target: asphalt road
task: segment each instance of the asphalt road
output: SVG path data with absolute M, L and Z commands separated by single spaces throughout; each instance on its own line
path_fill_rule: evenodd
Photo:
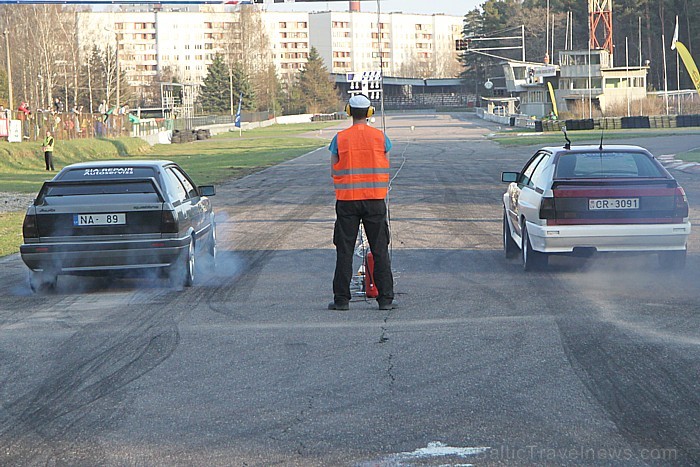
M 324 149 L 220 187 L 216 198 L 221 264 L 215 274 L 200 274 L 194 288 L 177 291 L 158 279 L 110 280 L 60 277 L 56 294 L 32 295 L 27 285 L 27 272 L 18 255 L 0 261 L 0 465 L 232 465 L 236 466 L 301 465 L 700 465 L 700 230 L 692 233 L 687 268 L 681 274 L 661 271 L 654 257 L 555 258 L 546 272 L 524 273 L 517 260 L 505 260 L 501 248 L 501 170 L 519 170 L 536 147 L 503 148 L 485 138 L 490 126 L 472 116 L 397 115 L 386 120 L 393 143 L 392 166 L 397 172 L 390 195 L 394 271 L 400 309 L 381 313 L 374 302 L 353 301 L 349 312 L 328 311 L 335 254 L 331 242 L 334 214 L 328 152 Z M 659 155 L 700 147 L 700 135 L 636 140 Z M 688 192 L 693 224 L 700 220 L 700 175 L 674 172 Z

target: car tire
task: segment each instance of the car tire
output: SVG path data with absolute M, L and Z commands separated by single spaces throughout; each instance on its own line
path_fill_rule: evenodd
M 670 251 L 658 252 L 658 258 L 659 264 L 663 269 L 670 270 L 681 270 L 685 268 L 686 262 L 687 250 L 682 250 Z
M 171 282 L 174 287 L 190 287 L 193 285 L 195 278 L 195 259 L 196 259 L 194 238 L 190 236 L 190 241 L 188 246 L 181 255 L 178 262 L 171 267 L 169 276 Z
M 518 247 L 512 237 L 508 223 L 506 211 L 504 209 L 503 220 L 503 246 L 506 259 L 508 259 L 516 257 L 518 253 Z
M 523 224 L 522 231 L 522 249 L 521 247 L 523 269 L 526 271 L 540 270 L 546 267 L 548 263 L 548 254 L 540 252 L 533 249 L 528 235 L 526 226 Z
M 55 290 L 57 285 L 57 274 L 49 271 L 31 271 L 29 279 L 29 285 L 31 290 L 36 293 L 50 292 Z
M 211 269 L 214 270 L 216 267 L 216 263 L 218 251 L 217 245 L 216 228 L 216 224 L 212 221 L 211 225 L 211 229 L 209 235 L 207 243 L 207 251 L 209 256 L 210 264 Z

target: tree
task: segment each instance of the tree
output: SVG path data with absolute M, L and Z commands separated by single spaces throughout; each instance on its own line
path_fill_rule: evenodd
M 225 112 L 231 108 L 230 80 L 229 70 L 224 61 L 222 55 L 216 54 L 213 59 L 212 64 L 208 67 L 207 72 L 200 90 L 199 99 L 204 111 L 212 112 Z
M 461 56 L 460 60 L 464 68 L 460 76 L 468 87 L 475 90 L 475 95 L 479 95 L 480 84 L 484 81 L 483 76 L 485 67 L 488 62 L 487 58 L 477 53 L 465 50 Z M 485 31 L 483 17 L 481 13 L 478 9 L 474 9 L 465 15 L 463 33 L 463 37 L 471 47 L 477 47 L 477 42 L 472 42 L 473 39 L 483 36 Z
M 8 84 L 7 75 L 4 69 L 0 69 L 0 104 L 6 106 L 8 105 L 8 98 L 9 100 L 8 91 Z
M 242 102 L 241 107 L 245 110 L 254 110 L 256 107 L 256 97 L 255 92 L 247 75 L 240 64 L 235 64 L 231 72 L 231 78 L 233 93 L 233 100 L 235 105 L 237 106 L 240 97 L 242 97 Z
M 303 101 L 306 113 L 332 112 L 337 110 L 339 106 L 339 98 L 336 87 L 332 81 L 329 73 L 315 47 L 311 47 L 307 63 L 304 69 L 300 72 L 299 79 L 299 88 L 303 97 Z
M 230 70 L 221 54 L 216 54 L 211 65 L 209 65 L 206 76 L 200 89 L 199 101 L 204 111 L 215 112 L 228 112 L 232 110 L 232 102 L 235 107 L 242 93 L 243 99 L 242 108 L 248 110 L 255 108 L 255 94 L 250 83 L 241 66 L 236 63 Z

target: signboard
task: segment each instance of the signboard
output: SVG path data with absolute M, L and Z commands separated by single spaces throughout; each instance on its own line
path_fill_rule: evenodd
M 548 66 L 534 67 L 534 75 L 536 78 L 551 77 L 555 77 L 557 74 L 557 66 Z
M 350 72 L 346 74 L 346 81 L 350 84 L 348 93 L 352 95 L 358 94 L 362 94 L 366 96 L 371 100 L 379 100 L 383 91 L 381 70 L 370 70 L 372 71 Z
M 8 140 L 10 142 L 22 142 L 22 122 L 19 120 L 10 120 Z

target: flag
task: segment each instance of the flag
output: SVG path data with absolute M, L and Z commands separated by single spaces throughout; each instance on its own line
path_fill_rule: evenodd
M 235 119 L 234 121 L 235 127 L 241 128 L 241 115 L 242 95 L 242 91 L 239 96 L 239 100 L 236 114 L 235 115 Z
M 700 72 L 697 67 L 694 61 L 687 48 L 680 41 L 676 41 L 676 47 L 681 58 L 695 86 L 699 95 L 700 93 Z
M 671 44 L 671 50 L 675 50 L 676 48 L 676 42 L 678 42 L 679 29 L 678 20 L 678 16 L 676 16 L 676 20 L 675 29 L 673 37 Z

